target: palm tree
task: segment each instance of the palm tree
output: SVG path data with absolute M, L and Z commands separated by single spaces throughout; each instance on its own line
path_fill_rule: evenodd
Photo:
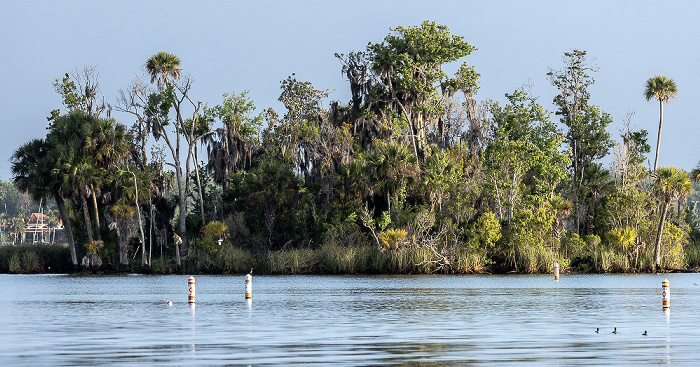
M 344 202 L 359 201 L 368 196 L 373 195 L 372 182 L 370 178 L 365 174 L 367 164 L 365 160 L 362 156 L 356 156 L 350 163 L 340 165 L 336 174 L 336 181 L 340 183 L 336 188 L 339 199 Z
M 89 115 L 81 111 L 74 111 L 55 119 L 49 129 L 46 139 L 52 148 L 52 156 L 55 162 L 51 167 L 53 176 L 59 180 L 63 192 L 73 197 L 80 205 L 84 217 L 88 239 L 92 242 L 94 233 L 97 241 L 101 240 L 100 235 L 101 225 L 98 202 L 98 198 L 105 183 L 107 174 L 116 170 L 118 164 L 129 155 L 128 134 L 125 127 L 111 119 L 104 119 Z M 92 210 L 94 217 L 90 220 L 90 213 L 87 202 L 91 202 Z
M 700 180 L 700 166 L 691 171 L 691 177 L 694 182 L 699 182 Z
M 406 184 L 415 179 L 418 175 L 419 168 L 417 164 L 416 156 L 406 146 L 391 142 L 383 143 L 380 142 L 375 152 L 369 156 L 367 166 L 370 171 L 370 175 L 374 180 L 377 191 L 386 193 L 387 199 L 388 210 L 391 214 L 391 198 L 397 199 L 400 190 L 405 188 Z
M 661 259 L 661 247 L 662 233 L 668 210 L 671 202 L 676 199 L 686 197 L 692 190 L 691 183 L 687 173 L 683 170 L 676 167 L 660 167 L 655 172 L 653 176 L 655 186 L 660 195 L 662 202 L 662 206 L 661 217 L 658 229 L 655 247 L 655 269 L 659 270 Z
M 624 251 L 628 250 L 629 246 L 633 244 L 637 236 L 635 229 L 631 227 L 623 227 L 621 228 L 615 228 L 611 230 L 608 234 L 608 238 L 615 247 Z
M 187 190 L 189 183 L 189 165 L 192 149 L 188 150 L 185 172 L 183 174 L 180 153 L 180 135 L 172 142 L 164 127 L 168 122 L 168 114 L 171 108 L 175 110 L 176 118 L 172 122 L 176 130 L 175 134 L 182 134 L 186 136 L 188 144 L 196 143 L 187 136 L 180 104 L 186 99 L 191 102 L 194 108 L 193 117 L 197 116 L 201 103 L 195 103 L 189 97 L 188 92 L 191 86 L 190 81 L 186 80 L 183 86 L 176 88 L 169 81 L 170 75 L 175 79 L 180 79 L 182 69 L 178 68 L 181 60 L 176 56 L 167 52 L 160 52 L 147 60 L 146 69 L 151 77 L 151 83 L 156 82 L 165 84 L 165 89 L 159 88 L 159 93 L 151 93 L 148 98 L 162 98 L 160 105 L 161 111 L 146 111 L 147 123 L 151 125 L 151 131 L 155 139 L 164 138 L 173 158 L 178 190 L 179 224 L 180 239 L 183 249 L 187 247 L 186 227 L 187 201 Z M 180 265 L 179 244 L 176 244 L 176 250 L 177 264 Z M 178 89 L 180 93 L 176 98 L 174 89 Z
M 251 177 L 256 181 L 254 191 L 250 196 L 252 200 L 263 213 L 265 228 L 267 232 L 268 246 L 272 247 L 274 243 L 275 227 L 277 224 L 277 219 L 286 208 L 292 208 L 299 190 L 299 183 L 292 170 L 289 165 L 277 160 L 264 160 L 258 168 L 252 172 Z
M 182 69 L 179 68 L 180 60 L 177 56 L 168 52 L 161 51 L 147 60 L 146 65 L 146 69 L 151 78 L 151 84 L 157 81 L 160 83 L 169 84 L 169 79 L 172 75 L 172 79 L 179 79 L 181 75 Z
M 7 225 L 7 229 L 8 233 L 13 235 L 15 244 L 22 243 L 23 241 L 23 234 L 26 229 L 26 225 L 24 219 L 20 217 L 13 217 L 8 221 Z
M 645 92 L 645 98 L 649 101 L 656 98 L 659 102 L 660 108 L 660 116 L 656 151 L 654 165 L 654 171 L 656 171 L 659 153 L 661 132 L 663 123 L 663 102 L 669 103 L 671 99 L 675 98 L 677 91 L 677 85 L 673 80 L 662 75 L 658 75 L 647 80 Z
M 89 242 L 93 242 L 93 225 L 88 207 L 87 198 L 93 195 L 91 188 L 97 183 L 98 172 L 97 174 L 98 169 L 95 165 L 94 160 L 87 157 L 82 157 L 79 160 L 67 163 L 66 169 L 70 171 L 70 176 L 65 177 L 70 180 L 72 187 L 77 188 L 77 192 L 83 213 L 84 217 L 86 231 Z
M 85 138 L 84 149 L 94 159 L 95 169 L 89 189 L 91 195 L 96 231 L 96 240 L 101 240 L 100 232 L 101 226 L 97 197 L 100 193 L 100 188 L 104 183 L 108 174 L 116 171 L 118 166 L 129 154 L 128 136 L 125 126 L 112 119 L 95 118 L 88 118 L 87 121 L 90 131 Z
M 431 211 L 436 203 L 441 211 L 443 199 L 448 196 L 448 192 L 451 183 L 457 180 L 459 173 L 458 168 L 454 161 L 448 152 L 442 151 L 436 151 L 426 158 L 422 166 L 422 180 L 425 186 L 425 191 L 429 198 L 431 205 Z
M 40 139 L 35 139 L 23 145 L 14 152 L 11 158 L 11 168 L 13 175 L 13 182 L 20 191 L 28 193 L 37 201 L 51 197 L 55 199 L 64 227 L 70 251 L 72 264 L 77 267 L 78 262 L 70 220 L 64 199 L 64 191 L 61 178 L 53 169 L 57 164 L 57 153 L 54 146 L 47 141 Z

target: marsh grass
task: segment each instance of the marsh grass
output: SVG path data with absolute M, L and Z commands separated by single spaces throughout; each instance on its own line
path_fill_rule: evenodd
M 164 274 L 172 274 L 177 271 L 175 263 L 171 260 L 163 257 L 159 257 L 157 258 L 153 258 L 151 263 L 151 267 L 155 273 Z
M 355 246 L 346 247 L 334 244 L 329 245 L 325 245 L 316 251 L 316 258 L 317 268 L 320 273 L 337 274 L 351 274 L 364 273 L 370 264 L 368 253 L 369 248 L 365 247 L 353 247 Z
M 467 251 L 462 250 L 457 252 L 456 258 L 455 273 L 481 273 L 485 272 L 488 266 L 493 264 L 493 261 L 489 260 L 483 253 L 475 253 Z
M 223 246 L 217 253 L 217 258 L 220 263 L 225 273 L 246 273 L 255 266 L 255 258 L 251 252 L 237 247 L 229 246 Z
M 20 273 L 24 274 L 50 272 L 66 272 L 73 268 L 70 259 L 70 254 L 67 245 L 59 244 L 22 244 L 20 245 L 8 245 L 0 246 L 0 272 L 7 273 Z
M 258 264 L 264 273 L 273 274 L 301 274 L 310 273 L 315 263 L 315 254 L 313 250 L 309 249 L 294 249 L 290 250 L 284 250 L 269 252 L 262 258 L 262 262 Z
M 683 249 L 684 251 L 684 260 L 686 265 L 691 268 L 696 268 L 700 267 L 700 244 L 692 244 L 687 246 Z
M 197 250 L 179 269 L 170 258 L 154 258 L 151 266 L 154 273 L 169 274 L 180 272 L 214 274 L 245 274 L 253 267 L 258 274 L 418 274 L 451 273 L 463 274 L 489 272 L 494 262 L 482 252 L 459 249 L 450 257 L 448 266 L 443 266 L 429 249 L 413 246 L 393 249 L 381 248 L 374 246 L 354 246 L 335 243 L 328 243 L 319 247 L 273 251 L 257 254 L 247 249 L 231 246 L 217 246 L 211 251 Z M 69 272 L 73 270 L 67 245 L 53 244 L 27 245 L 0 245 L 0 273 L 13 273 Z M 591 266 L 583 269 L 603 273 L 653 271 L 653 246 L 646 246 L 635 259 L 624 251 L 606 246 L 598 246 L 585 254 Z M 565 257 L 554 249 L 543 247 L 531 247 L 516 250 L 512 269 L 522 273 L 551 273 L 555 262 L 559 264 L 562 272 L 583 270 L 579 268 L 571 269 L 571 259 Z M 663 256 L 663 266 L 668 269 L 700 268 L 700 244 L 691 243 L 678 252 L 672 252 Z M 136 270 L 141 263 L 134 262 L 131 267 Z M 574 253 L 571 257 L 582 255 Z
M 609 273 L 610 272 L 629 272 L 631 269 L 630 262 L 627 254 L 608 248 L 599 248 L 594 251 L 593 261 L 594 267 L 597 272 Z M 640 259 L 640 263 L 644 263 L 644 255 Z
M 568 267 L 562 265 L 562 261 L 558 252 L 548 248 L 537 246 L 539 247 L 526 247 L 518 249 L 515 257 L 517 266 L 515 270 L 527 273 L 547 273 L 552 271 L 555 263 L 560 263 L 560 268 L 564 270 Z

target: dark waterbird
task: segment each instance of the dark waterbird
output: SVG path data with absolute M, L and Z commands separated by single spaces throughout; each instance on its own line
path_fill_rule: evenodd
M 644 336 L 647 336 L 648 335 L 646 329 L 642 335 Z
M 617 327 L 615 327 L 613 332 L 611 333 L 617 334 L 618 332 L 616 328 Z

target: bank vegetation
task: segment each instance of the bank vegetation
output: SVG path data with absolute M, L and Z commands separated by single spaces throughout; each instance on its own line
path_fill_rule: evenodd
M 146 61 L 142 76 L 130 82 L 111 103 L 101 93 L 94 68 L 87 67 L 54 81 L 64 105 L 50 113 L 46 137 L 19 145 L 11 159 L 14 187 L 40 206 L 49 206 L 64 229 L 64 245 L 8 245 L 0 247 L 0 272 L 78 271 L 135 271 L 165 273 L 243 273 L 254 267 L 257 272 L 275 274 L 322 273 L 414 273 L 549 272 L 556 261 L 565 271 L 626 272 L 692 269 L 699 264 L 698 219 L 692 187 L 700 172 L 656 166 L 661 147 L 657 142 L 653 168 L 646 157 L 651 153 L 646 130 L 635 130 L 632 113 L 624 118 L 619 135 L 607 130 L 614 119 L 601 106 L 590 104 L 590 91 L 598 66 L 590 64 L 586 50 L 569 50 L 547 75 L 557 94 L 553 101 L 556 111 L 546 111 L 526 86 L 504 91 L 505 101 L 478 100 L 479 72 L 465 61 L 478 49 L 440 24 L 427 21 L 417 26 L 393 28 L 381 42 L 370 42 L 363 51 L 338 54 L 339 72 L 347 78 L 351 101 L 328 101 L 328 91 L 291 75 L 280 83 L 283 111 L 259 110 L 241 87 L 208 104 L 194 96 L 193 80 L 178 56 L 161 50 Z M 659 138 L 663 121 L 663 107 L 677 95 L 676 82 L 662 75 L 640 82 L 640 97 L 660 104 Z M 110 116 L 119 111 L 121 123 Z

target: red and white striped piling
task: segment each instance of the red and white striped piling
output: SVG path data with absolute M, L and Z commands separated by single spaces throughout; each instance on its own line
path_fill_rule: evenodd
M 664 309 L 669 308 L 670 308 L 670 292 L 669 281 L 665 278 L 662 283 L 662 304 Z
M 559 265 L 560 264 L 556 263 L 554 265 L 554 276 L 555 280 L 559 281 Z
M 195 302 L 195 278 L 191 275 L 188 280 L 189 293 L 188 300 L 189 304 L 194 304 Z
M 251 299 L 252 297 L 252 276 L 251 274 L 247 274 L 245 278 L 245 299 Z

